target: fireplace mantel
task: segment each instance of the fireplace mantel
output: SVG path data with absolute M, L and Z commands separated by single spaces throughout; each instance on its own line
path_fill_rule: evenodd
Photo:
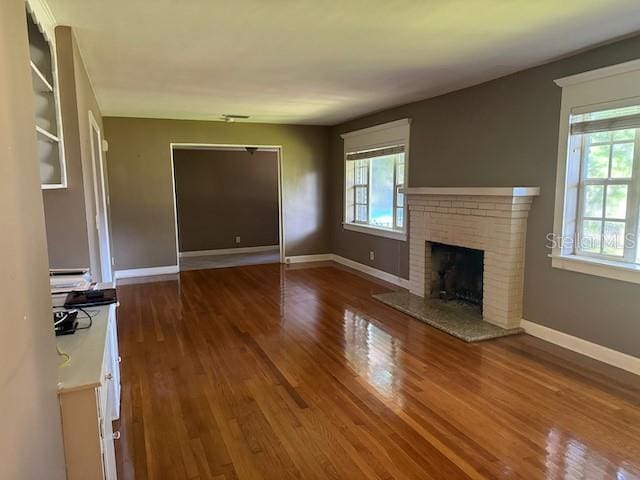
M 540 187 L 410 187 L 401 189 L 401 192 L 407 195 L 449 195 L 472 196 L 500 196 L 519 197 L 538 196 L 540 192 Z

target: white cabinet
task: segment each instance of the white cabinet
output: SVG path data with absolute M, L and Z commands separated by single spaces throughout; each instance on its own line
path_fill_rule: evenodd
M 88 308 L 87 311 L 98 312 L 94 315 L 92 328 L 81 330 L 67 337 L 59 337 L 58 346 L 70 356 L 70 362 L 68 366 L 60 368 L 59 398 L 61 408 L 63 436 L 68 480 L 115 480 L 117 476 L 116 470 L 114 440 L 119 434 L 113 431 L 113 421 L 119 418 L 120 402 L 120 377 L 115 304 L 106 307 Z

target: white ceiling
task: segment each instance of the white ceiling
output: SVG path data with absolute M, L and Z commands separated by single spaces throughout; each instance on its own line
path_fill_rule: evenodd
M 640 30 L 640 0 L 220 0 L 47 0 L 58 23 L 74 27 L 103 115 L 218 120 L 223 113 L 251 115 L 250 121 L 330 125 L 376 110 L 448 92 L 536 65 L 591 45 Z

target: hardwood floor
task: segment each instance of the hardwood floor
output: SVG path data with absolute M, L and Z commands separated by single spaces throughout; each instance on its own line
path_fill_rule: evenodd
M 524 335 L 468 345 L 371 299 L 370 294 L 387 291 L 388 287 L 331 264 L 286 267 L 273 264 L 180 273 L 180 280 L 118 286 L 121 306 L 118 311 L 123 395 L 117 456 L 119 479 L 372 479 L 542 478 L 551 479 L 640 478 L 640 378 Z

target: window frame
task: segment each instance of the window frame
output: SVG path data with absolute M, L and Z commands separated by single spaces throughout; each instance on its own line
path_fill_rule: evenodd
M 556 186 L 556 197 L 554 215 L 554 229 L 550 241 L 552 267 L 611 279 L 640 284 L 640 264 L 636 263 L 637 259 L 630 259 L 629 252 L 625 251 L 626 257 L 615 257 L 604 254 L 589 254 L 580 250 L 576 244 L 581 222 L 584 189 L 582 183 L 584 178 L 583 169 L 587 166 L 582 160 L 575 162 L 575 138 L 580 136 L 581 140 L 587 135 L 570 135 L 571 116 L 580 114 L 640 104 L 640 59 L 555 80 L 556 84 L 562 88 L 562 94 L 559 129 Z M 635 133 L 633 175 L 639 175 L 632 184 L 632 189 L 628 192 L 627 206 L 634 202 L 632 209 L 640 209 L 640 163 L 639 132 Z M 635 221 L 632 232 L 638 242 L 638 224 L 640 220 L 633 217 Z M 607 178 L 607 184 L 616 183 L 618 179 Z M 602 222 L 606 217 L 605 206 L 603 202 Z M 631 212 L 628 207 L 626 219 L 630 218 Z M 578 148 L 580 157 L 582 157 L 582 148 Z
M 369 221 L 358 221 L 358 206 L 364 206 L 366 210 L 366 216 L 369 220 L 370 212 L 369 204 L 370 202 L 371 170 L 369 159 L 361 159 L 357 160 L 353 160 L 354 171 L 353 194 L 353 208 L 354 210 L 352 222 L 356 224 L 369 225 Z M 357 176 L 356 171 L 362 167 L 358 165 L 358 162 L 362 162 L 366 160 L 366 174 L 362 177 L 366 179 L 366 183 L 357 183 Z M 358 202 L 357 194 L 358 188 L 364 188 L 366 193 L 366 203 Z
M 406 213 L 406 197 L 402 197 L 403 201 L 401 207 L 397 203 L 399 189 L 405 187 L 407 183 L 409 166 L 409 150 L 410 118 L 403 119 L 347 133 L 341 135 L 344 141 L 343 164 L 344 171 L 343 196 L 343 218 L 342 222 L 343 230 L 347 230 L 404 241 L 407 239 L 407 227 L 408 219 Z M 394 163 L 393 223 L 394 227 L 397 223 L 398 208 L 403 208 L 403 228 L 387 228 L 366 223 L 355 221 L 356 198 L 355 169 L 355 163 L 359 160 L 348 160 L 346 156 L 350 153 L 387 148 L 396 146 L 404 146 L 404 176 L 399 184 L 397 175 L 398 161 Z M 371 182 L 372 169 L 369 161 L 368 165 L 367 204 L 367 217 L 370 218 Z M 349 168 L 352 161 L 354 165 L 352 173 Z M 348 213 L 353 208 L 353 214 Z
M 578 189 L 578 204 L 576 224 L 576 238 L 581 233 L 584 221 L 594 220 L 602 223 L 600 253 L 590 252 L 581 248 L 580 242 L 576 242 L 575 254 L 606 260 L 637 264 L 637 243 L 625 242 L 624 251 L 621 257 L 604 253 L 604 231 L 606 222 L 612 222 L 625 223 L 625 237 L 631 232 L 638 232 L 638 217 L 640 213 L 640 199 L 639 195 L 640 181 L 640 128 L 636 128 L 636 133 L 633 141 L 616 140 L 612 138 L 610 142 L 604 142 L 588 143 L 587 134 L 579 135 L 581 144 L 579 151 L 575 155 L 580 158 L 570 158 L 569 161 L 578 161 L 580 168 L 580 179 Z M 593 145 L 598 146 L 609 145 L 609 155 L 608 174 L 606 178 L 588 178 L 587 171 L 588 167 L 586 153 L 587 149 Z M 615 144 L 633 144 L 634 148 L 631 177 L 625 177 L 615 178 L 611 176 L 613 148 Z M 627 197 L 626 214 L 624 219 L 620 218 L 607 217 L 607 195 L 608 187 L 618 185 L 627 186 Z M 584 213 L 586 186 L 603 186 L 603 200 L 601 217 L 586 216 Z M 574 142 L 570 138 L 570 143 Z

